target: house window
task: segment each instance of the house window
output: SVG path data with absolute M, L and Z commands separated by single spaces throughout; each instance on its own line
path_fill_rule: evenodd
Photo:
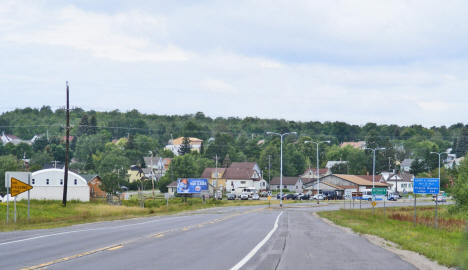
M 287 184 L 286 186 L 285 184 L 283 188 L 287 188 Z
M 46 184 L 49 185 L 49 179 L 46 179 Z
M 247 182 L 245 181 L 241 181 L 241 184 L 245 184 Z
M 74 185 L 77 185 L 77 179 L 74 179 Z
M 277 188 L 278 189 L 281 187 L 278 185 Z
M 34 186 L 35 182 L 35 179 L 32 179 L 32 183 Z
M 60 179 L 60 185 L 63 185 L 63 179 Z

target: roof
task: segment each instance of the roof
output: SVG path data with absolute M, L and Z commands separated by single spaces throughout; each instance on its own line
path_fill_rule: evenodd
M 313 172 L 312 173 L 312 176 L 316 177 L 316 169 L 314 168 L 309 168 L 311 169 L 306 169 L 303 174 L 303 177 L 309 175 L 309 171 Z M 319 175 L 323 175 L 328 173 L 329 169 L 327 168 L 319 168 Z
M 219 176 L 219 177 L 223 177 L 223 176 L 225 172 L 226 168 L 205 168 L 200 177 L 201 178 L 212 178 L 212 176 L 216 171 L 217 169 Z
M 193 137 L 188 137 L 191 145 L 197 144 L 201 144 L 203 141 L 204 140 Z M 169 144 L 176 145 L 181 145 L 183 142 L 184 137 L 179 137 L 177 138 L 172 140 L 172 143 Z
M 257 162 L 232 162 L 229 168 L 248 168 L 253 169 L 255 167 L 256 163 Z
M 81 174 L 82 177 L 88 182 L 92 181 L 94 178 L 99 177 L 100 179 L 99 175 L 95 174 Z
M 402 173 L 398 174 L 392 174 L 388 177 L 387 181 L 396 181 L 409 182 L 413 182 L 414 176 L 413 174 L 405 173 Z M 395 178 L 399 177 L 398 178 L 398 179 Z M 398 177 L 395 177 L 396 176 Z
M 356 175 L 364 179 L 372 182 L 373 180 L 373 176 L 371 175 Z M 374 177 L 375 182 L 381 182 L 383 181 L 382 177 L 383 178 L 381 174 L 377 175 L 375 175 L 375 179 Z
M 234 162 L 225 170 L 224 177 L 226 179 L 257 179 L 252 177 L 254 174 L 255 170 L 254 169 L 257 165 L 257 163 L 253 162 Z
M 282 184 L 285 185 L 295 185 L 300 178 L 301 177 L 294 176 L 296 177 L 284 176 L 283 175 Z M 270 185 L 279 185 L 280 183 L 280 177 L 278 176 L 271 179 L 273 180 L 270 181 Z
M 168 187 L 177 187 L 178 183 L 177 181 L 175 181 L 171 182 L 171 183 L 166 186 Z
M 322 181 L 321 180 L 320 185 L 325 185 L 329 186 L 338 190 L 343 190 L 347 187 L 343 186 L 335 185 Z M 317 181 L 315 179 L 313 180 L 308 182 L 308 183 L 307 187 L 304 188 L 309 188 L 314 185 L 315 185 Z
M 371 186 L 373 185 L 372 181 L 372 177 L 370 181 L 368 180 L 366 175 L 356 175 L 338 174 L 334 174 L 334 176 L 335 176 L 353 183 L 362 186 Z M 389 185 L 388 184 L 376 181 L 375 181 L 374 185 L 377 186 L 383 187 L 387 187 Z

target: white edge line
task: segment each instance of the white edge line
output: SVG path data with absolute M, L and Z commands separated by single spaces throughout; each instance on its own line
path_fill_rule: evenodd
M 100 230 L 117 229 L 128 227 L 141 225 L 149 223 L 159 222 L 169 220 L 167 219 L 159 218 L 153 220 L 137 223 L 128 224 L 116 226 L 111 226 L 96 228 L 78 230 L 61 232 L 57 233 L 43 235 L 27 238 L 0 243 L 0 246 L 11 244 L 28 241 L 43 238 L 62 235 L 81 232 L 96 231 Z M 180 217 L 174 217 L 173 219 L 182 218 Z
M 271 237 L 278 227 L 278 223 L 279 219 L 283 212 L 281 212 L 277 217 L 274 225 L 271 231 L 266 235 L 264 239 L 257 244 L 245 257 L 234 266 L 229 270 L 237 270 L 244 266 L 258 251 Z

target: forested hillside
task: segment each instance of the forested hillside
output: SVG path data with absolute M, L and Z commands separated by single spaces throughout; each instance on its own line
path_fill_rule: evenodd
M 378 151 L 376 167 L 377 171 L 398 169 L 399 162 L 406 158 L 412 158 L 419 161 L 414 166 L 414 174 L 430 173 L 437 168 L 438 157 L 429 152 L 442 152 L 451 147 L 458 157 L 465 155 L 468 148 L 468 127 L 461 123 L 449 126 L 433 127 L 428 128 L 418 125 L 404 126 L 369 123 L 361 126 L 338 122 L 301 122 L 278 119 L 242 118 L 208 118 L 201 112 L 191 115 L 173 116 L 142 114 L 135 110 L 124 112 L 116 110 L 109 112 L 86 111 L 75 107 L 71 112 L 72 137 L 71 150 L 73 161 L 72 168 L 81 172 L 119 175 L 120 180 L 125 181 L 124 171 L 132 164 L 141 164 L 144 168 L 143 156 L 148 156 L 150 151 L 155 155 L 170 157 L 171 153 L 162 149 L 172 137 L 196 137 L 204 140 L 201 154 L 190 154 L 193 163 L 204 165 L 180 176 L 199 173 L 203 166 L 213 166 L 216 154 L 221 167 L 226 156 L 232 161 L 256 161 L 266 173 L 268 169 L 268 160 L 271 159 L 271 176 L 279 175 L 279 138 L 266 135 L 266 131 L 283 132 L 295 131 L 299 135 L 286 137 L 284 148 L 284 175 L 299 175 L 310 165 L 315 168 L 316 156 L 316 144 L 305 144 L 306 140 L 331 140 L 330 144 L 320 144 L 320 162 L 323 167 L 328 160 L 347 160 L 350 164 L 344 168 L 335 168 L 345 173 L 364 174 L 371 171 L 372 165 L 371 152 L 350 147 L 339 147 L 340 143 L 350 141 L 366 141 L 368 147 L 386 147 L 385 151 Z M 52 110 L 48 105 L 38 109 L 25 108 L 3 113 L 0 117 L 0 130 L 7 134 L 11 134 L 28 141 L 36 134 L 41 137 L 30 146 L 24 143 L 16 145 L 8 144 L 0 146 L 0 173 L 5 170 L 22 168 L 18 159 L 26 158 L 31 159 L 31 170 L 37 169 L 52 161 L 64 161 L 65 153 L 63 138 L 65 134 L 65 109 Z M 178 176 L 174 169 L 171 180 Z

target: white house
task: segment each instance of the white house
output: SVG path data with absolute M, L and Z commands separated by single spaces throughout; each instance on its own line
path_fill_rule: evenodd
M 389 184 L 391 190 L 395 192 L 408 193 L 412 193 L 413 191 L 414 174 L 405 173 L 402 173 L 396 174 L 383 172 L 382 174 L 382 178 Z
M 165 149 L 168 150 L 172 151 L 177 157 L 179 154 L 178 152 L 183 143 L 183 141 L 184 137 L 180 137 L 172 140 L 169 140 L 169 144 L 165 146 Z M 200 153 L 201 147 L 203 143 L 203 140 L 196 138 L 192 137 L 188 137 L 189 140 L 191 151 L 195 151 Z
M 254 188 L 258 190 L 262 190 L 267 188 L 266 180 L 262 179 L 261 171 L 257 163 L 253 162 L 233 162 L 230 167 L 225 169 L 224 177 L 226 180 L 226 191 L 231 192 L 238 192 L 245 188 Z
M 62 200 L 63 196 L 64 170 L 53 168 L 51 169 L 46 169 L 37 171 L 32 173 L 31 182 L 32 189 L 30 191 L 30 198 L 40 200 Z M 88 202 L 90 199 L 90 189 L 85 179 L 81 176 L 73 172 L 69 171 L 68 176 L 67 201 L 76 200 Z M 27 192 L 18 195 L 16 199 L 27 199 Z

